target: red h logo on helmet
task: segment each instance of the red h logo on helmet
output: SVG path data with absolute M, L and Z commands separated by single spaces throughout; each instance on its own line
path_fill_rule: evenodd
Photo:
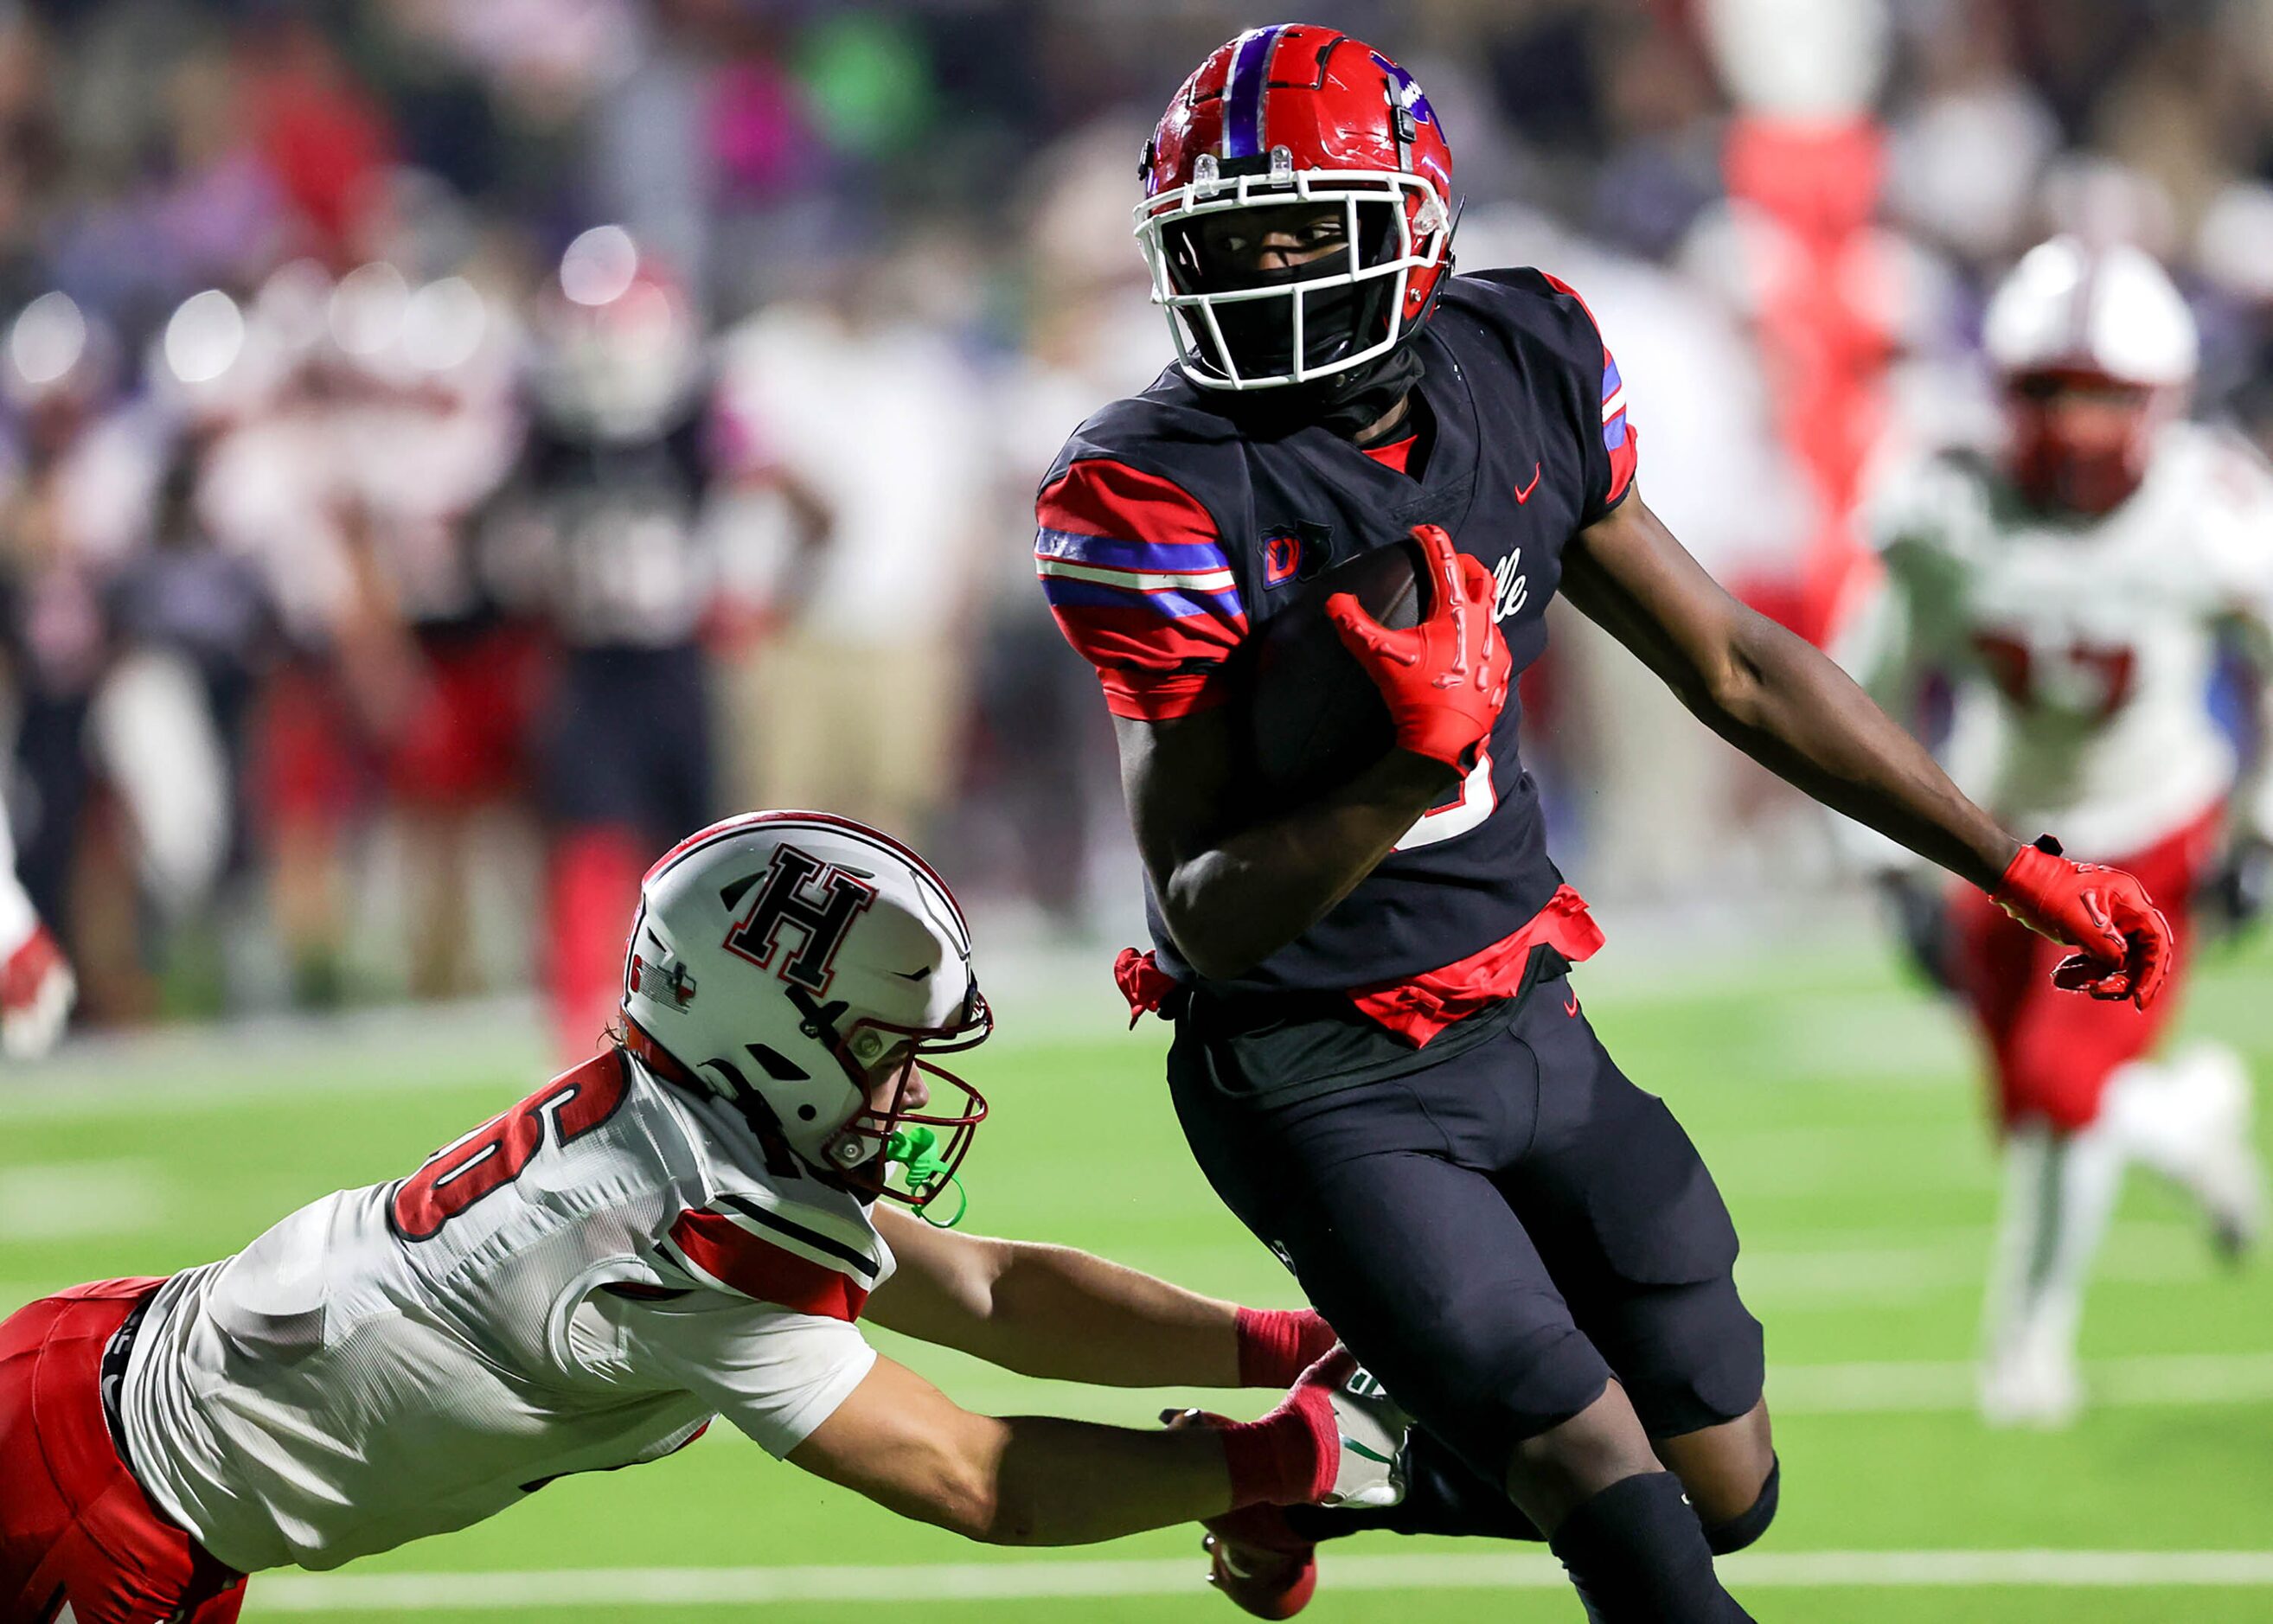
M 849 935 L 854 920 L 876 899 L 876 887 L 849 871 L 827 864 L 796 847 L 784 844 L 776 848 L 748 910 L 728 934 L 724 945 L 728 950 L 761 968 L 773 968 L 784 929 L 798 932 L 799 945 L 783 960 L 777 972 L 783 980 L 818 996 L 827 992 L 836 959 Z

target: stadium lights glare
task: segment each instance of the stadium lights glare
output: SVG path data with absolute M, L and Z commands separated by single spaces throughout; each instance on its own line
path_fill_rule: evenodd
M 244 347 L 246 329 L 242 313 L 235 300 L 220 289 L 208 289 L 191 296 L 176 310 L 166 327 L 162 347 L 167 367 L 181 383 L 195 385 L 209 383 L 220 378 L 238 360 Z
M 427 371 L 444 372 L 456 368 L 472 357 L 483 341 L 488 325 L 488 311 L 480 292 L 462 276 L 450 276 L 424 285 L 411 296 L 403 316 L 402 330 L 405 352 L 413 364 Z
M 268 276 L 253 297 L 252 314 L 255 324 L 275 339 L 287 353 L 297 356 L 309 351 L 325 334 L 329 299 L 334 288 L 331 276 L 317 260 L 304 258 L 285 264 Z
M 389 347 L 401 335 L 410 292 L 402 273 L 390 263 L 376 260 L 358 267 L 342 278 L 332 293 L 327 315 L 330 334 L 341 350 L 356 356 L 372 356 Z
M 622 296 L 631 287 L 638 271 L 639 255 L 634 241 L 623 227 L 612 224 L 591 228 L 575 238 L 563 255 L 559 275 L 563 293 L 574 303 L 589 306 L 605 305 Z
M 43 386 L 62 378 L 77 364 L 85 351 L 87 340 L 87 323 L 75 302 L 61 291 L 50 291 L 32 301 L 17 318 L 9 337 L 10 359 L 24 383 Z

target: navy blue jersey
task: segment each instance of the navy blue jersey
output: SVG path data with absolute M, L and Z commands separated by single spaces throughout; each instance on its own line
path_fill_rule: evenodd
M 1121 715 L 1157 722 L 1241 700 L 1244 647 L 1317 571 L 1433 523 L 1496 573 L 1495 614 L 1519 670 L 1538 657 L 1566 543 L 1623 499 L 1632 483 L 1635 450 L 1617 369 L 1582 300 L 1555 280 L 1527 268 L 1452 277 L 1418 344 L 1426 363 L 1415 415 L 1423 430 L 1418 461 L 1402 473 L 1323 427 L 1252 438 L 1216 409 L 1219 399 L 1171 370 L 1142 394 L 1113 403 L 1075 431 L 1044 482 L 1038 502 L 1037 569 L 1061 630 L 1098 670 L 1110 709 Z M 1396 982 L 1455 963 L 1519 932 L 1562 883 L 1546 849 L 1537 791 L 1519 755 L 1519 705 L 1510 699 L 1477 765 L 1455 797 L 1426 815 L 1365 880 L 1317 924 L 1226 988 L 1230 991 L 1349 990 Z M 1159 962 L 1181 980 L 1193 980 L 1148 898 Z
M 572 646 L 587 648 L 663 648 L 691 643 L 708 602 L 713 572 L 701 524 L 711 475 L 708 423 L 701 413 L 691 411 L 645 438 L 611 440 L 541 420 L 531 428 L 514 499 L 534 520 L 544 550 L 541 561 L 523 566 L 542 581 L 553 628 Z

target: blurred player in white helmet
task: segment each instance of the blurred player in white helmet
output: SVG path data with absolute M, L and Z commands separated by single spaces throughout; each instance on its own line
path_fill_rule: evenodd
M 536 793 L 546 834 L 546 898 L 538 951 L 564 1053 L 584 1054 L 614 999 L 622 911 L 653 849 L 713 815 L 713 736 L 701 635 L 716 589 L 706 517 L 716 469 L 708 374 L 700 326 L 684 290 L 619 226 L 598 226 L 575 237 L 536 309 L 529 380 L 530 423 L 515 473 L 493 505 L 484 529 L 493 569 L 545 625 L 559 664 L 537 711 Z
M 724 1416 L 773 1455 L 906 1514 L 994 1543 L 1078 1544 L 1267 1502 L 1393 1503 L 1403 1425 L 1314 1313 L 1238 1309 L 1067 1248 L 950 1234 L 957 1170 L 987 1107 L 939 1058 L 980 1043 L 992 1027 L 956 900 L 919 857 L 871 828 L 821 812 L 747 813 L 686 839 L 647 872 L 626 959 L 619 1042 L 395 1179 L 319 1200 L 226 1260 L 161 1280 L 104 1281 L 31 1304 L 0 1326 L 0 1619 L 94 1624 L 225 1624 L 238 1613 L 246 1572 L 289 1565 L 321 1569 L 489 1517 L 564 1475 L 657 1461 Z M 970 1413 L 864 1342 L 862 1318 L 1031 1374 L 1109 1385 L 1294 1386 L 1264 1420 L 1156 1432 Z
M 1945 755 L 1958 782 L 2004 819 L 2063 829 L 2074 857 L 2127 869 L 2152 889 L 2184 945 L 2207 892 L 2229 898 L 2228 916 L 2248 912 L 2273 816 L 2262 758 L 2247 774 L 2213 707 L 2214 678 L 2225 651 L 2240 649 L 2261 683 L 2273 663 L 2273 476 L 2237 438 L 2183 420 L 2198 353 L 2187 305 L 2144 251 L 2059 238 L 2033 249 L 1994 292 L 1984 341 L 2006 402 L 2008 435 L 2000 456 L 1945 450 L 1889 471 L 1867 516 L 1886 574 L 1853 629 L 1848 660 L 1894 715 L 1919 718 L 1925 677 L 1947 681 L 1954 709 Z M 2003 1230 L 1987 1306 L 1981 1407 L 1992 1422 L 2058 1425 L 2082 1399 L 2074 1350 L 2083 1284 L 2128 1163 L 2142 1162 L 2196 1197 L 2221 1247 L 2239 1252 L 2262 1225 L 2262 1182 L 2249 1141 L 2249 1080 L 2232 1051 L 2207 1043 L 2157 1059 L 2156 1045 L 2179 999 L 2168 995 L 2150 1009 L 2059 996 L 2048 975 L 2059 951 L 1981 898 L 1930 888 L 1916 872 L 1887 871 L 1914 953 L 1968 1005 L 1983 1035 L 1998 1092 L 2007 1164 Z

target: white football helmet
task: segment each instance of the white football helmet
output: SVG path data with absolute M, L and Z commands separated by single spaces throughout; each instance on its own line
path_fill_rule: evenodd
M 971 971 L 968 927 L 948 887 L 914 851 L 873 828 L 827 812 L 768 810 L 729 819 L 682 841 L 647 872 L 627 950 L 622 1004 L 631 1050 L 671 1081 L 708 1089 L 739 1106 L 765 1142 L 860 1189 L 924 1207 L 950 1183 L 987 1106 L 977 1091 L 928 1058 L 975 1046 L 991 1032 L 992 1018 Z M 922 1112 L 900 1108 L 908 1065 L 961 1093 L 961 1108 Z M 904 1081 L 889 1109 L 871 1108 L 872 1081 L 898 1066 Z
M 2006 389 L 2012 427 L 2009 463 L 2016 484 L 2037 505 L 2092 514 L 2108 512 L 2131 494 L 2144 476 L 2155 430 L 2180 410 L 2198 365 L 2199 341 L 2195 322 L 2182 296 L 2151 255 L 2128 243 L 2094 248 L 2076 238 L 2062 236 L 2029 251 L 1994 292 L 1984 317 L 1984 348 Z
M 685 290 L 621 226 L 604 225 L 583 232 L 566 250 L 552 285 L 536 303 L 532 380 L 538 406 L 553 423 L 604 441 L 631 443 L 661 437 L 693 408 L 705 385 L 706 363 L 701 326 Z
M 2060 236 L 2040 244 L 2026 254 L 1993 292 L 1984 319 L 1984 343 L 1992 362 L 2003 375 L 2073 370 L 2142 387 L 2181 386 L 2192 381 L 2197 366 L 2199 342 L 2195 323 L 2183 297 L 2152 255 L 2124 243 L 2095 249 L 2073 236 Z

